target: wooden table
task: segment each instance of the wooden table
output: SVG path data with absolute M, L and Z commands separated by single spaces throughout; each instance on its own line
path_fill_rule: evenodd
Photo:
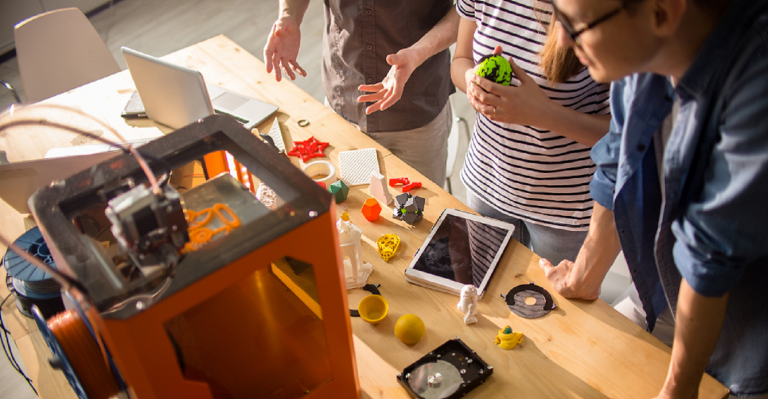
M 359 211 L 368 194 L 366 186 L 353 187 L 347 200 L 338 205 L 337 214 L 348 209 L 352 221 L 364 231 L 364 259 L 375 266 L 369 282 L 381 284 L 381 292 L 389 301 L 390 313 L 379 325 L 371 325 L 359 318 L 351 319 L 363 398 L 408 398 L 394 376 L 411 363 L 449 339 L 458 336 L 494 368 L 494 375 L 469 396 L 476 398 L 649 398 L 657 394 L 665 379 L 671 350 L 602 301 L 568 300 L 554 293 L 538 265 L 539 257 L 517 242 L 509 245 L 478 309 L 479 323 L 467 326 L 463 322 L 463 314 L 456 309 L 458 297 L 406 283 L 402 273 L 443 209 L 454 208 L 470 211 L 465 205 L 419 174 L 372 140 L 288 81 L 278 83 L 266 73 L 263 63 L 224 36 L 219 36 L 169 55 L 164 59 L 202 71 L 207 81 L 280 106 L 278 113 L 258 126 L 258 131 L 267 132 L 275 117 L 279 120 L 286 143 L 311 137 L 331 143 L 324 153 L 337 165 L 339 151 L 376 147 L 382 172 L 388 177 L 405 177 L 425 183 L 415 194 L 426 198 L 425 219 L 413 226 L 391 219 L 392 206 L 384 206 L 381 217 L 375 222 L 367 222 Z M 12 118 L 43 118 L 103 133 L 105 138 L 120 139 L 96 122 L 59 106 L 73 107 L 115 129 L 125 139 L 155 137 L 170 131 L 149 121 L 125 121 L 118 115 L 134 87 L 127 70 L 16 112 Z M 41 398 L 75 398 L 74 394 L 60 372 L 51 369 L 47 363 L 49 353 L 33 321 L 20 315 L 11 303 L 2 311 Z M 0 148 L 7 150 L 10 162 L 41 158 L 49 148 L 78 144 L 82 140 L 70 133 L 53 132 L 37 127 L 13 128 L 0 135 Z M 523 319 L 511 313 L 500 296 L 515 286 L 533 281 L 551 292 L 558 308 L 540 319 Z M 402 314 L 417 314 L 426 323 L 426 336 L 414 346 L 405 346 L 393 334 L 394 323 Z M 4 236 L 14 239 L 35 223 L 0 201 L 0 224 Z M 377 254 L 374 240 L 386 233 L 396 233 L 403 239 L 398 254 L 387 264 Z M 524 342 L 512 351 L 501 350 L 493 344 L 498 330 L 508 324 L 524 334 Z M 728 390 L 706 374 L 699 393 L 701 398 L 724 398 Z M 351 309 L 368 293 L 358 289 L 347 292 Z M 302 128 L 297 125 L 299 119 L 307 119 L 311 125 Z M 3 286 L 0 291 L 4 296 L 8 293 Z

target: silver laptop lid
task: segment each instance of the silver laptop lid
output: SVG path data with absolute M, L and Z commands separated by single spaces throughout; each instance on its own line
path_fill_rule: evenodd
M 198 71 L 173 64 L 123 46 L 122 52 L 148 117 L 156 122 L 163 124 L 175 129 L 180 128 L 214 113 L 202 74 Z

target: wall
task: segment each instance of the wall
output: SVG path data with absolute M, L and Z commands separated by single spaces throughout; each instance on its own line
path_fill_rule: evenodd
M 0 54 L 4 54 L 14 48 L 14 42 L 13 29 L 16 24 L 32 16 L 43 12 L 70 7 L 79 7 L 85 14 L 108 1 L 102 0 L 0 0 Z

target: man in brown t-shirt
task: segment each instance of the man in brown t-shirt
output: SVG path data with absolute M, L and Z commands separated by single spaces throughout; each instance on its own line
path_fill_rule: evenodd
M 452 124 L 448 96 L 455 90 L 450 77 L 450 57 L 447 47 L 456 40 L 459 18 L 451 0 L 422 0 L 416 1 L 394 0 L 376 2 L 369 0 L 326 0 L 324 9 L 326 25 L 323 40 L 323 79 L 327 101 L 335 111 L 428 178 L 442 185 L 445 181 L 448 135 Z M 280 18 L 274 24 L 264 49 L 265 64 L 268 72 L 274 71 L 278 82 L 284 73 L 294 80 L 296 74 L 307 75 L 296 60 L 300 43 L 300 26 L 310 0 L 280 0 Z

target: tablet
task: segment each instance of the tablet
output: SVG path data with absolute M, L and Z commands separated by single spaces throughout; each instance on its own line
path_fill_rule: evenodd
M 438 219 L 424 243 L 405 272 L 405 277 L 408 282 L 457 295 L 465 285 L 472 284 L 477 288 L 478 298 L 481 298 L 499 261 L 511 238 L 514 231 L 514 225 L 504 222 L 452 209 L 445 209 Z

